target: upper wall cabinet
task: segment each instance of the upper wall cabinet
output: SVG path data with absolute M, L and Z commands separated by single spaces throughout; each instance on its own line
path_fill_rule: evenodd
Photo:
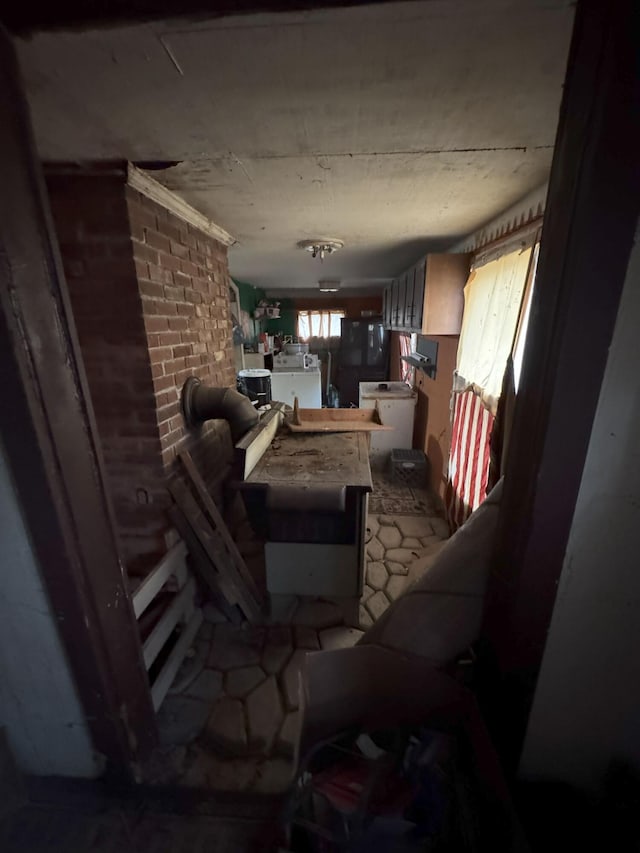
M 386 327 L 393 330 L 434 335 L 456 335 L 460 333 L 463 307 L 463 291 L 469 272 L 470 254 L 430 254 L 396 279 L 384 291 L 384 318 Z

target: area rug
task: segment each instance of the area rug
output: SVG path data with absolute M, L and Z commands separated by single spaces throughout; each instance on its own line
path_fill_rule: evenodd
M 433 511 L 434 505 L 433 497 L 427 489 L 413 488 L 392 482 L 391 478 L 384 471 L 372 470 L 373 491 L 369 496 L 369 505 L 368 510 L 370 514 L 383 515 L 412 515 L 421 516 Z

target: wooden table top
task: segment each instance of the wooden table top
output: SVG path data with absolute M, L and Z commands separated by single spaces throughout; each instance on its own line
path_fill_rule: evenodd
M 371 491 L 372 485 L 369 457 L 369 444 L 367 434 L 361 432 L 341 433 L 319 433 L 293 434 L 285 429 L 280 432 L 242 485 L 246 487 L 288 485 L 346 486 Z

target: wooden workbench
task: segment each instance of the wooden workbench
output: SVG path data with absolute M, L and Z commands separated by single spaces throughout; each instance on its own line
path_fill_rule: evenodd
M 296 434 L 290 433 L 285 429 L 278 434 L 246 480 L 245 486 L 249 488 L 253 484 L 264 486 L 303 484 L 333 485 L 357 488 L 370 492 L 372 488 L 367 435 L 361 432 Z
M 360 432 L 345 433 L 295 434 L 282 430 L 245 480 L 240 484 L 252 525 L 266 539 L 265 552 L 268 591 L 273 594 L 337 597 L 356 597 L 362 594 L 365 556 L 365 538 L 368 493 L 372 491 L 367 434 Z

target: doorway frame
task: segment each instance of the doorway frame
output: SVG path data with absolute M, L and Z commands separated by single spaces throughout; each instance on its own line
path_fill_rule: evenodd
M 4 198 L 0 210 L 0 370 L 4 403 L 0 410 L 0 436 L 45 587 L 86 716 L 95 750 L 104 756 L 108 774 L 131 781 L 140 779 L 139 765 L 157 741 L 156 724 L 138 630 L 115 537 L 112 510 L 106 488 L 100 446 L 40 163 L 35 145 L 15 51 L 8 34 L 0 28 L 0 94 L 7 107 L 0 132 L 0 171 Z

